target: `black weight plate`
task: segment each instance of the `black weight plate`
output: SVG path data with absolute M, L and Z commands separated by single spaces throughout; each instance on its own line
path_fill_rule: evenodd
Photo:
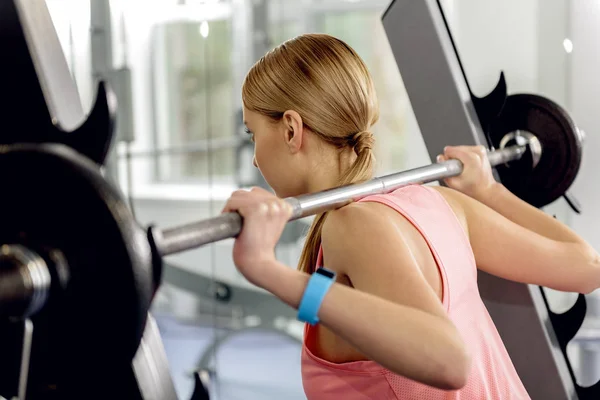
M 490 137 L 494 148 L 499 148 L 500 142 L 505 134 L 519 130 L 531 132 L 538 138 L 542 146 L 542 156 L 536 168 L 531 170 L 530 158 L 526 157 L 523 161 L 511 162 L 508 166 L 500 165 L 497 169 L 502 183 L 513 193 L 525 201 L 538 208 L 548 205 L 562 196 L 569 188 L 575 179 L 579 170 L 582 156 L 582 139 L 576 126 L 566 111 L 556 103 L 541 96 L 529 94 L 515 94 L 508 97 L 501 113 L 490 129 Z
M 0 209 L 3 213 L 0 229 L 0 244 L 21 243 L 32 248 L 52 248 L 60 250 L 67 260 L 70 278 L 64 290 L 54 284 L 46 307 L 33 317 L 34 329 L 30 382 L 42 381 L 59 388 L 87 379 L 106 386 L 101 377 L 109 371 L 122 370 L 124 366 L 129 368 L 142 336 L 153 291 L 150 248 L 144 231 L 138 227 L 118 192 L 104 180 L 96 165 L 65 145 L 16 145 L 0 148 L 0 168 L 2 179 L 2 193 L 0 197 Z

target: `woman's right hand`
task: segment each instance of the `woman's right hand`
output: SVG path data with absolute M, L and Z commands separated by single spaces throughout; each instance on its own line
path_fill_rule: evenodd
M 451 159 L 457 159 L 463 163 L 463 172 L 458 176 L 449 178 L 443 180 L 449 187 L 459 191 L 473 198 L 478 199 L 490 190 L 496 184 L 487 155 L 487 151 L 484 146 L 448 146 L 444 148 L 444 153 L 437 156 L 437 161 L 442 162 Z

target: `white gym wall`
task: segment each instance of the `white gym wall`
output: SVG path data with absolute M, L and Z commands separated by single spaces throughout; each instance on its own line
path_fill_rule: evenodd
M 600 76 L 600 2 L 596 0 L 579 0 L 570 2 L 569 34 L 568 38 L 572 43 L 572 53 L 570 53 L 568 71 L 568 100 L 569 108 L 576 122 L 585 131 L 586 135 L 582 168 L 573 186 L 573 191 L 582 204 L 583 213 L 572 217 L 571 225 L 579 233 L 585 237 L 596 249 L 600 249 L 600 231 L 599 227 L 600 219 L 600 183 L 597 172 L 600 168 L 600 159 L 597 154 L 600 147 Z

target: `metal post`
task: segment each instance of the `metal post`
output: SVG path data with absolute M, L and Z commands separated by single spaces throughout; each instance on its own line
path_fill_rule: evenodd
M 428 151 L 432 159 L 441 152 L 445 145 L 477 145 L 486 143 L 472 100 L 466 77 L 462 72 L 459 58 L 453 46 L 450 33 L 445 23 L 443 12 L 437 0 L 394 0 L 383 17 L 383 25 L 401 74 Z M 480 293 L 510 355 L 513 363 L 530 396 L 534 399 L 576 399 L 575 388 L 564 357 L 558 345 L 541 292 L 539 287 L 510 282 L 479 271 L 478 281 Z
M 251 56 L 252 64 L 257 61 L 271 49 L 272 45 L 269 32 L 269 8 L 267 0 L 256 0 L 249 2 L 251 5 L 251 20 L 248 32 L 251 36 L 252 46 Z M 240 168 L 248 168 L 253 180 L 252 186 L 259 186 L 265 188 L 269 188 L 269 186 L 259 171 L 250 164 L 245 167 L 240 165 Z M 253 157 L 253 146 L 246 146 L 242 151 L 250 152 Z M 242 153 L 237 155 L 243 159 L 249 158 L 242 156 Z
M 90 8 L 91 54 L 92 76 L 94 80 L 107 82 L 116 95 L 118 104 L 118 110 L 115 140 L 107 157 L 105 168 L 107 179 L 114 183 L 119 184 L 118 158 L 116 142 L 132 142 L 134 139 L 133 106 L 131 72 L 127 66 L 127 56 L 122 61 L 124 66 L 120 68 L 115 68 L 113 54 L 113 31 L 121 32 L 118 38 L 124 48 L 127 44 L 124 31 L 125 27 L 121 15 L 121 26 L 115 30 L 112 24 L 110 0 L 90 0 Z M 123 53 L 127 54 L 127 49 L 123 49 Z
M 148 314 L 147 322 L 142 340 L 132 363 L 133 369 L 142 399 L 147 400 L 178 400 L 175 388 L 169 369 L 168 361 L 158 328 L 152 315 Z
M 97 81 L 101 80 L 108 81 L 108 74 L 112 67 L 112 32 L 110 8 L 109 0 L 90 0 L 90 23 L 91 57 L 92 79 Z M 118 163 L 115 156 L 117 147 L 113 143 L 105 161 L 105 175 L 108 180 L 114 183 L 119 183 L 118 168 Z M 121 121 L 117 121 L 117 129 L 120 122 Z

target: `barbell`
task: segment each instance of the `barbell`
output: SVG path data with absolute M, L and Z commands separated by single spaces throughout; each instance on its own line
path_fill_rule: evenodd
M 331 210 L 336 209 L 370 195 L 389 193 L 401 187 L 413 184 L 423 184 L 460 175 L 463 169 L 462 163 L 458 160 L 449 160 L 444 162 L 421 167 L 376 178 L 363 183 L 347 185 L 312 194 L 308 194 L 284 199 L 292 206 L 293 212 L 290 221 L 299 219 Z M 235 237 L 242 231 L 243 220 L 237 212 L 229 212 L 216 217 L 193 223 L 164 230 L 154 229 L 152 231 L 157 253 L 164 256 L 189 250 L 222 240 Z M 487 153 L 491 165 L 495 166 L 519 160 L 530 148 L 532 168 L 538 163 L 541 156 L 541 146 L 536 137 L 530 134 L 518 132 L 510 140 L 514 140 L 517 144 Z
M 498 168 L 502 183 L 517 196 L 537 207 L 548 205 L 564 194 L 574 181 L 581 164 L 583 135 L 565 110 L 553 101 L 541 96 L 529 94 L 508 95 L 502 111 L 491 128 L 490 135 L 492 146 L 500 149 L 487 152 L 491 166 Z M 294 208 L 291 221 L 340 207 L 369 195 L 388 193 L 408 184 L 423 184 L 462 174 L 462 164 L 457 160 L 450 160 L 377 178 L 364 183 L 331 189 L 323 192 L 285 199 Z M 157 252 L 163 256 L 180 252 L 225 239 L 237 236 L 242 228 L 242 220 L 238 213 L 229 213 L 213 218 L 162 231 L 153 230 Z
M 238 213 L 228 213 L 195 223 L 164 229 L 151 226 L 144 228 L 137 223 L 120 191 L 104 179 L 97 164 L 67 146 L 60 144 L 22 144 L 0 145 L 0 171 L 5 171 L 2 176 L 3 192 L 0 196 L 0 209 L 5 211 L 0 227 L 0 280 L 12 282 L 10 296 L 0 293 L 0 317 L 30 318 L 36 327 L 34 341 L 49 343 L 44 349 L 46 359 L 52 360 L 52 370 L 57 382 L 67 382 L 81 372 L 80 368 L 91 360 L 106 367 L 130 363 L 139 345 L 153 297 L 161 281 L 162 257 L 239 235 L 244 222 Z M 487 152 L 491 165 L 496 167 L 502 181 L 512 182 L 514 193 L 540 207 L 563 195 L 573 181 L 581 161 L 581 133 L 564 112 L 552 103 L 530 96 L 507 102 L 504 118 L 512 120 L 496 127 L 491 136 L 494 148 Z M 290 221 L 337 208 L 372 194 L 386 193 L 406 185 L 427 183 L 459 175 L 463 167 L 459 160 L 450 160 L 377 178 L 365 182 L 286 199 L 294 210 Z M 534 193 L 520 192 L 529 187 Z M 520 177 L 527 185 L 518 184 Z

